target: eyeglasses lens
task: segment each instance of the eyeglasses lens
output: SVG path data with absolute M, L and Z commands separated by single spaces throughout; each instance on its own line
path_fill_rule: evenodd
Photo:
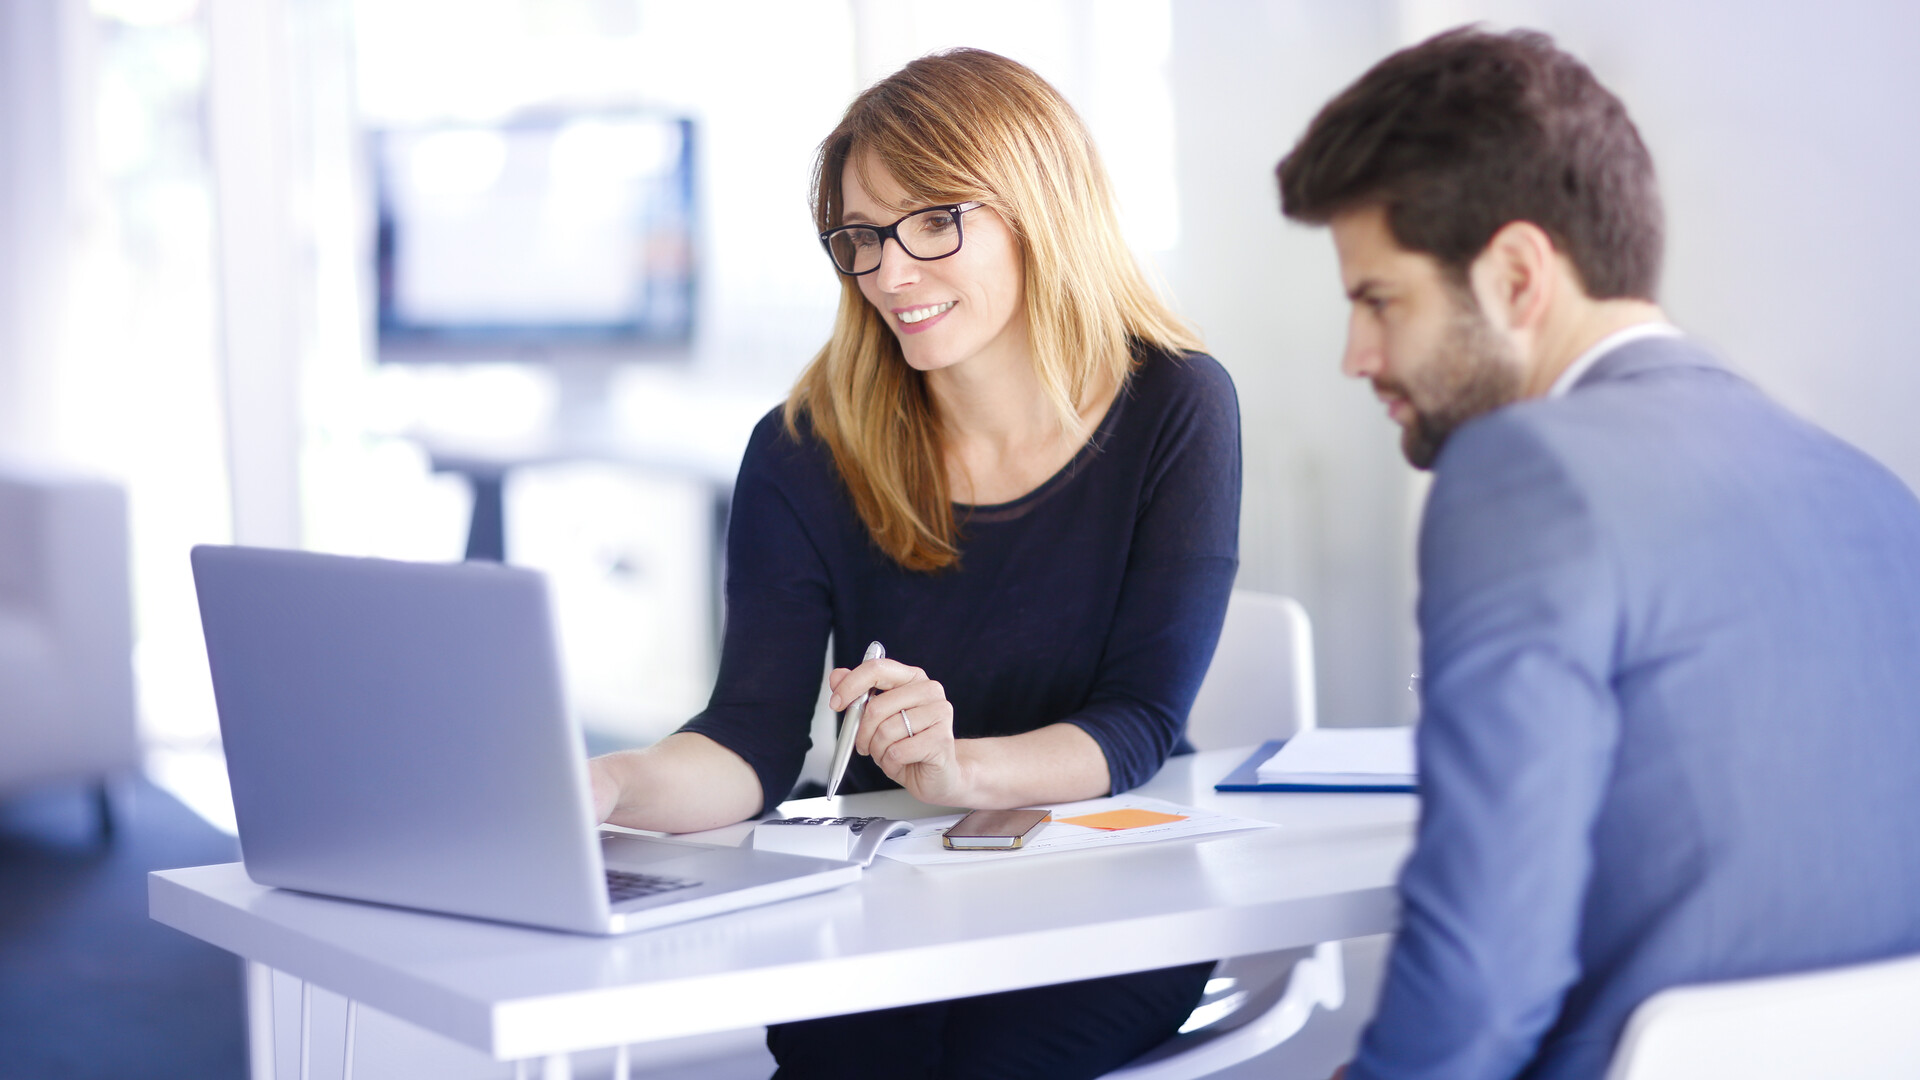
M 957 212 L 946 209 L 929 209 L 910 216 L 898 224 L 898 236 L 911 255 L 924 260 L 952 254 L 957 248 L 960 236 Z
M 864 273 L 878 264 L 879 239 L 875 230 L 864 228 L 847 228 L 833 232 L 829 238 L 829 248 L 834 261 L 839 269 L 849 274 Z
M 909 255 L 921 260 L 935 259 L 953 254 L 960 245 L 961 235 L 957 212 L 944 208 L 933 208 L 910 215 L 895 224 L 894 235 Z M 830 249 L 835 262 L 842 271 L 851 274 L 863 274 L 878 267 L 883 243 L 882 230 L 864 227 L 837 230 L 830 238 Z

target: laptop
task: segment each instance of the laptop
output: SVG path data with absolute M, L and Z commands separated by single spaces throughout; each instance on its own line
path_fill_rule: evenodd
M 582 733 L 566 707 L 545 581 L 536 572 L 490 563 L 426 564 L 241 547 L 199 546 L 192 563 L 245 867 L 256 883 L 323 895 L 590 934 L 626 933 L 831 889 L 859 879 L 857 863 L 601 830 L 594 818 Z

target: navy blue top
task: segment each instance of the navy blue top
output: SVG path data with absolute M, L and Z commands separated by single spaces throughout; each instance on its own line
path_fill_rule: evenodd
M 681 728 L 708 736 L 738 754 L 755 770 L 769 808 L 786 798 L 801 770 L 830 632 L 835 667 L 856 667 L 869 641 L 882 641 L 890 658 L 924 669 L 952 702 L 956 738 L 1020 734 L 1063 720 L 1087 730 L 1105 753 L 1114 792 L 1142 784 L 1183 744 L 1183 725 L 1216 643 L 1236 570 L 1241 467 L 1237 398 L 1229 376 L 1210 355 L 1145 354 L 1085 447 L 1039 488 L 1007 504 L 957 507 L 959 564 L 934 572 L 905 570 L 873 544 L 825 447 L 803 419 L 798 441 L 785 431 L 778 408 L 760 422 L 747 448 L 736 485 L 727 546 L 727 612 L 719 676 L 708 707 Z M 856 754 L 843 788 L 859 792 L 898 786 L 868 759 Z

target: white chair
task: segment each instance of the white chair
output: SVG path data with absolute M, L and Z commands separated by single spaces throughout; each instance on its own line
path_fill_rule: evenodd
M 1340 1009 L 1347 994 L 1341 943 L 1327 942 L 1308 948 L 1221 960 L 1206 993 L 1178 1035 L 1124 1067 L 1106 1074 L 1103 1080 L 1193 1080 L 1255 1058 L 1297 1034 L 1316 1008 Z M 1236 589 L 1231 595 L 1218 647 L 1189 716 L 1187 737 L 1199 749 L 1221 749 L 1288 736 L 1316 726 L 1311 627 L 1304 608 L 1291 598 Z
M 1634 1011 L 1616 1050 L 1607 1080 L 1696 1080 L 1701 1077 L 1738 1077 L 1742 1080 L 1873 1080 L 1920 1075 L 1920 955 L 1846 967 L 1714 984 L 1671 988 L 1649 998 Z
M 0 464 L 0 795 L 46 782 L 88 780 L 96 782 L 103 835 L 112 836 L 110 782 L 135 770 L 139 762 L 131 662 L 131 621 L 126 500 L 120 487 L 107 482 Z
M 1304 607 L 1289 597 L 1236 589 L 1231 595 L 1215 655 L 1188 717 L 1187 736 L 1197 749 L 1208 750 L 1258 743 L 1316 727 L 1314 665 L 1311 625 Z

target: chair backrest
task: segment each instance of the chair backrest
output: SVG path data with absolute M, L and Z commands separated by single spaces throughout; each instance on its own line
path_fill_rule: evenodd
M 1314 668 L 1310 623 L 1303 606 L 1289 597 L 1235 589 L 1231 595 L 1217 649 L 1188 718 L 1187 737 L 1200 750 L 1224 748 L 1282 738 L 1316 726 Z
M 0 790 L 40 781 L 129 771 L 138 765 L 131 659 L 132 641 L 126 500 L 122 489 L 108 482 L 0 462 Z
M 1920 959 L 1920 955 L 1854 966 L 1790 975 L 1668 989 L 1644 1001 L 1630 1018 L 1608 1073 L 1608 1080 L 1691 1080 L 1708 1076 L 1740 1077 L 1744 1080 L 1798 1080 L 1809 1077 L 1837 1080 L 1920 1076 Z

